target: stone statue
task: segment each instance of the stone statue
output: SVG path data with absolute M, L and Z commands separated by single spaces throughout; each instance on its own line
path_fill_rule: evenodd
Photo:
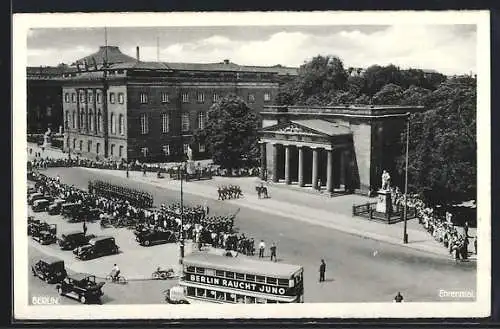
M 389 190 L 390 188 L 390 174 L 385 170 L 384 169 L 382 176 L 382 190 Z
M 50 128 L 50 126 L 44 134 L 44 137 L 43 146 L 46 147 L 50 146 L 52 142 L 52 133 Z

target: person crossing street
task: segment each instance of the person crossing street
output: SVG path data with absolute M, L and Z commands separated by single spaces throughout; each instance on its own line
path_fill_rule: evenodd
M 320 282 L 324 282 L 325 280 L 326 264 L 323 258 L 321 261 L 321 263 L 319 269 L 320 276 L 319 281 Z
M 265 245 L 264 241 L 262 239 L 259 244 L 259 258 L 263 258 L 264 257 Z
M 271 253 L 270 260 L 273 261 L 273 259 L 276 263 L 277 259 L 276 252 L 277 247 L 275 243 L 276 242 L 273 242 L 270 248 Z

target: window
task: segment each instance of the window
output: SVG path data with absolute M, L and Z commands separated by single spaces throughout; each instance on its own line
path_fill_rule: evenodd
M 69 93 L 65 93 L 64 99 L 66 103 L 69 103 L 70 99 Z
M 113 156 L 114 154 L 115 144 L 112 144 L 110 150 L 110 155 Z
M 96 154 L 100 154 L 100 143 L 97 143 L 96 146 Z
M 289 283 L 289 280 L 285 279 L 278 279 L 277 285 L 278 284 L 280 286 L 284 286 L 288 287 Z
M 260 283 L 265 283 L 265 277 L 263 276 L 256 276 L 256 281 Z
M 66 111 L 65 114 L 65 127 L 66 129 L 69 128 L 69 111 Z
M 148 102 L 148 98 L 146 93 L 140 93 L 140 103 L 142 104 L 146 104 Z
M 97 103 L 100 104 L 102 100 L 101 99 L 101 94 L 99 93 L 97 93 L 96 96 Z
M 141 114 L 140 120 L 141 128 L 141 134 L 148 134 L 149 130 L 148 125 L 148 118 L 147 114 Z
M 79 142 L 79 150 L 82 151 L 83 149 L 83 142 L 81 139 Z
M 196 267 L 195 273 L 196 272 L 198 274 L 203 274 L 205 273 L 205 269 L 200 267 Z M 188 145 L 186 144 L 185 144 L 183 145 Z
M 100 109 L 98 109 L 97 122 L 97 130 L 98 132 L 102 132 L 102 114 Z
M 121 113 L 119 116 L 119 134 L 122 135 L 124 134 L 124 117 Z
M 114 113 L 111 113 L 110 116 L 110 126 L 111 134 L 116 134 L 116 126 L 115 117 Z
M 251 102 L 255 102 L 255 95 L 253 94 L 248 94 L 248 101 Z
M 182 131 L 185 132 L 190 130 L 189 118 L 189 114 L 187 113 L 183 113 L 182 116 Z
M 162 150 L 163 148 L 163 152 L 165 156 L 169 156 L 170 154 L 170 146 L 168 143 L 167 145 L 163 145 Z
M 169 103 L 169 95 L 170 94 L 163 92 L 161 94 L 161 102 L 164 103 Z
M 215 104 L 216 101 L 217 103 L 219 99 L 219 95 L 216 93 L 213 94 L 213 99 L 212 99 Z
M 142 149 L 141 147 L 141 154 L 144 156 L 142 157 L 147 157 L 148 155 L 148 149 L 147 147 L 143 147 Z
M 204 93 L 198 93 L 197 96 L 197 102 L 200 103 L 204 103 L 205 97 Z
M 77 140 L 75 139 L 73 139 L 73 149 L 76 149 L 76 144 Z
M 240 280 L 244 280 L 245 279 L 245 275 L 241 273 L 236 273 L 236 279 Z
M 269 92 L 265 92 L 264 95 L 264 101 L 267 102 L 271 101 L 271 94 Z
M 225 272 L 220 270 L 216 270 L 216 276 L 220 277 L 224 277 L 225 276 Z
M 206 116 L 205 112 L 199 112 L 198 115 L 198 129 L 204 129 L 205 127 L 205 122 Z
M 195 267 L 193 266 L 187 266 L 186 268 L 186 272 L 196 273 L 195 272 Z
M 85 93 L 83 92 L 81 92 L 79 93 L 80 97 L 80 101 L 81 103 L 85 103 Z
M 247 274 L 246 277 L 246 281 L 255 281 L 255 275 L 253 275 Z
M 88 151 L 90 154 L 92 147 L 92 141 L 88 141 L 87 149 L 87 153 Z
M 276 278 L 268 277 L 267 278 L 267 284 L 275 285 L 277 284 L 277 280 Z
M 114 104 L 116 100 L 115 99 L 115 93 L 110 93 L 109 98 L 109 102 L 112 104 Z
M 93 103 L 93 93 L 92 91 L 88 91 L 88 101 L 89 103 Z
M 84 108 L 81 108 L 80 114 L 80 118 L 79 127 L 82 128 L 84 127 Z
M 119 93 L 118 96 L 118 103 L 120 104 L 124 104 L 124 95 L 123 93 Z
M 199 144 L 199 145 L 198 149 L 200 153 L 204 153 L 205 151 L 205 145 L 203 144 Z
M 89 130 L 92 131 L 94 130 L 94 115 L 92 111 L 90 111 L 89 114 Z
M 189 144 L 183 144 L 183 152 L 184 154 L 188 154 L 189 152 Z
M 76 111 L 73 111 L 72 120 L 72 128 L 75 129 L 76 127 Z
M 168 133 L 169 131 L 169 122 L 170 117 L 168 113 L 163 113 L 162 116 L 162 133 Z
M 123 155 L 123 146 L 119 146 L 119 157 L 122 157 Z
M 225 273 L 225 277 L 228 278 L 234 279 L 235 277 L 235 273 L 233 272 L 226 271 Z
M 184 103 L 188 103 L 189 101 L 189 94 L 187 93 L 182 93 L 182 102 Z
M 76 93 L 72 93 L 71 100 L 72 98 L 72 103 L 76 103 Z

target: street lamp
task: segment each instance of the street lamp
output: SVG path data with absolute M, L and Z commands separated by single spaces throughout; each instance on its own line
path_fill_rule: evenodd
M 184 209 L 183 208 L 183 181 L 184 167 L 184 163 L 183 158 L 180 166 L 179 164 L 180 180 L 180 232 L 180 256 L 179 263 L 182 267 L 184 255 L 184 243 L 183 214 Z
M 408 243 L 407 224 L 407 204 L 408 182 L 408 173 L 409 151 L 409 145 L 410 123 L 410 113 L 407 113 L 407 117 L 406 138 L 406 148 L 405 169 L 405 181 L 404 202 L 404 212 L 403 216 L 404 222 L 403 243 L 406 244 Z

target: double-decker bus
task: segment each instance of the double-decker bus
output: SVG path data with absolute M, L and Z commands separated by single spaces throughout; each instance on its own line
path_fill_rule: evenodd
M 232 257 L 207 253 L 193 253 L 185 257 L 183 261 L 183 274 L 179 284 L 183 287 L 185 297 L 189 303 L 201 302 L 258 304 L 265 303 L 304 303 L 303 270 L 302 266 L 265 261 L 258 261 L 245 256 Z

